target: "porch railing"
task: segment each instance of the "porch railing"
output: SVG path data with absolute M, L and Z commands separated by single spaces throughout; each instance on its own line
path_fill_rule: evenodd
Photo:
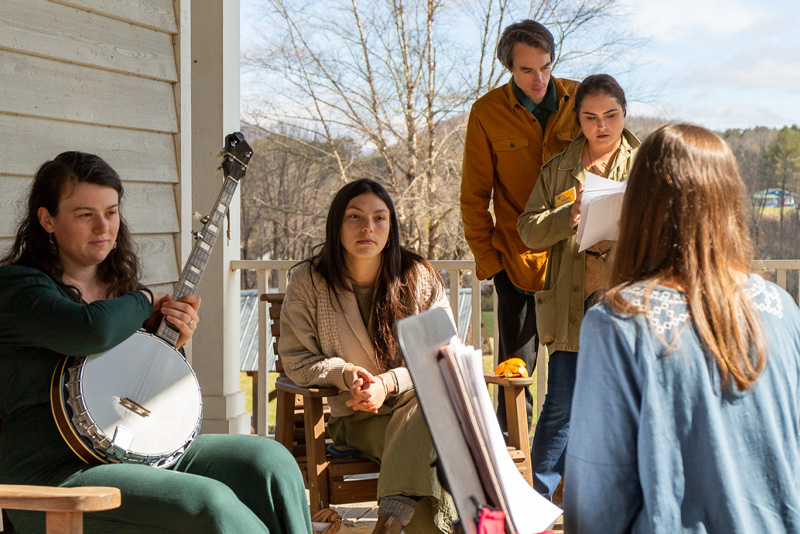
M 277 292 L 285 292 L 287 284 L 288 272 L 297 262 L 296 260 L 237 260 L 231 262 L 231 270 L 250 270 L 256 273 L 256 288 L 259 294 L 270 291 L 269 282 L 271 274 L 276 273 Z M 474 273 L 474 260 L 437 260 L 431 262 L 434 267 L 445 274 L 444 278 L 449 290 L 450 304 L 458 323 L 458 296 L 463 273 L 468 271 Z M 796 273 L 791 276 L 800 276 L 800 260 L 755 260 L 750 267 L 755 272 L 764 272 L 766 278 L 773 280 L 786 290 L 789 273 Z M 471 309 L 468 342 L 477 347 L 481 346 L 482 339 L 481 322 L 481 284 L 476 276 L 472 276 L 470 285 L 471 293 Z M 257 384 L 258 420 L 256 424 L 256 432 L 262 436 L 267 436 L 268 408 L 268 373 L 259 371 Z M 258 301 L 258 365 L 261 370 L 268 369 L 268 352 L 267 341 L 268 317 L 266 303 Z M 540 347 L 537 362 L 537 403 L 540 409 L 543 402 L 546 385 L 546 350 Z M 494 320 L 496 325 L 497 295 L 492 300 Z M 796 283 L 798 288 L 793 297 L 800 303 L 800 283 Z M 493 347 L 497 347 L 497 330 L 494 328 Z M 495 363 L 497 356 L 495 351 Z

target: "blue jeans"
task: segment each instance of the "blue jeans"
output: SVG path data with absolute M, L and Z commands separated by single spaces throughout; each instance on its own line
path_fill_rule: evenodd
M 548 365 L 547 392 L 542 410 L 536 426 L 531 454 L 534 489 L 547 498 L 551 498 L 563 475 L 566 449 L 568 438 L 571 407 L 575 383 L 578 352 L 556 351 L 550 355 Z

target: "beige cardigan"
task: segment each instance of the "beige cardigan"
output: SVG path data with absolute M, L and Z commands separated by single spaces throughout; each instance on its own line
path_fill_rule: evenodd
M 303 386 L 335 386 L 342 392 L 337 397 L 328 399 L 333 417 L 353 415 L 353 410 L 344 404 L 351 396 L 343 378 L 344 367 L 349 363 L 363 367 L 371 373 L 376 374 L 380 372 L 371 338 L 361 316 L 354 293 L 348 291 L 333 297 L 321 275 L 313 269 L 310 263 L 303 263 L 292 272 L 281 312 L 281 334 L 279 340 L 279 352 L 286 374 L 297 384 Z M 419 301 L 426 302 L 439 282 L 426 268 L 418 267 L 421 274 L 419 286 Z M 395 370 L 398 382 L 398 394 L 413 389 L 413 384 L 402 357 L 399 353 Z M 432 307 L 444 307 L 453 318 L 443 287 L 439 298 Z

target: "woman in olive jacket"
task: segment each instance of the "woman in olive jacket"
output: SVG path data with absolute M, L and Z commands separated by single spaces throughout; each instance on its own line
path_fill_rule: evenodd
M 544 287 L 536 296 L 537 329 L 540 340 L 551 351 L 548 366 L 548 392 L 537 424 L 532 451 L 535 489 L 550 499 L 563 475 L 572 395 L 574 387 L 580 325 L 585 309 L 606 287 L 606 262 L 612 242 L 603 240 L 580 253 L 576 235 L 580 214 L 581 196 L 587 171 L 618 182 L 627 179 L 639 141 L 633 134 L 624 128 L 626 105 L 624 91 L 610 75 L 592 75 L 582 82 L 575 93 L 575 112 L 582 131 L 567 148 L 545 164 L 517 226 L 521 239 L 531 248 L 550 249 Z

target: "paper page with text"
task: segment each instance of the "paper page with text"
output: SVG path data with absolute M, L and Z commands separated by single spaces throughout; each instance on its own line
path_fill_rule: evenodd
M 595 174 L 587 172 L 582 195 L 580 220 L 578 224 L 577 237 L 580 252 L 603 240 L 617 240 L 619 233 L 618 223 L 621 212 L 624 195 L 627 183 L 607 179 Z
M 455 338 L 450 342 L 456 352 L 466 384 L 469 400 L 476 408 L 478 423 L 485 435 L 485 439 L 488 444 L 502 490 L 513 522 L 519 534 L 533 534 L 548 529 L 562 513 L 561 509 L 543 497 L 531 487 L 518 471 L 508 452 L 483 376 L 481 351 L 465 345 Z

